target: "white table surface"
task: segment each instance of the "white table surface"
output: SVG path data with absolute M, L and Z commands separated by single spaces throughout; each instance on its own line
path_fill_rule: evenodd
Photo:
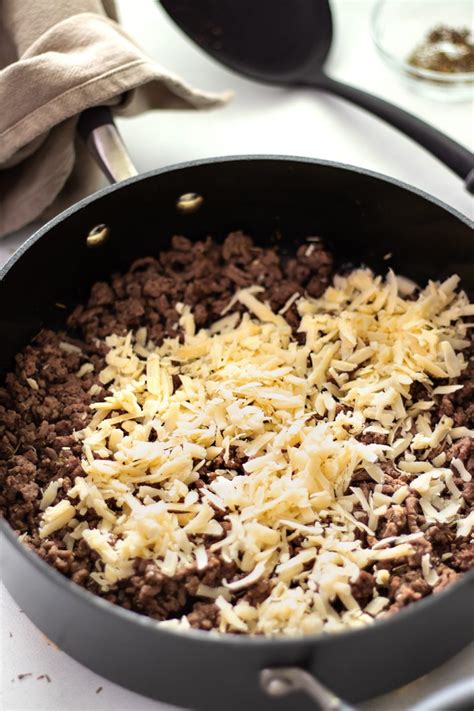
M 433 194 L 472 218 L 473 204 L 458 178 L 417 145 L 380 121 L 338 99 L 306 90 L 291 91 L 259 85 L 233 75 L 205 56 L 185 39 L 152 0 L 118 0 L 124 24 L 150 54 L 197 86 L 211 90 L 234 89 L 236 98 L 224 109 L 211 112 L 183 112 L 155 113 L 120 121 L 120 127 L 136 166 L 141 171 L 185 160 L 217 155 L 247 153 L 272 153 L 313 156 L 361 166 L 395 177 Z M 0 624 L 1 708 L 7 711 L 164 711 L 170 707 L 139 696 L 101 678 L 56 649 L 21 612 L 4 588 L 0 585 Z M 449 104 L 434 102 L 410 92 L 381 62 L 375 52 L 369 34 L 370 0 L 334 0 L 333 7 L 337 29 L 335 45 L 328 64 L 329 71 L 336 78 L 348 81 L 390 100 L 413 112 L 472 149 L 474 144 L 474 106 L 468 103 Z M 436 671 L 399 691 L 364 705 L 367 710 L 406 711 L 433 691 L 457 679 L 472 675 L 474 668 L 474 649 L 465 651 Z M 31 227 L 6 238 L 0 243 L 0 266 L 32 231 Z M 49 675 L 51 682 L 36 679 L 43 674 Z M 33 675 L 21 680 L 17 676 L 29 672 Z

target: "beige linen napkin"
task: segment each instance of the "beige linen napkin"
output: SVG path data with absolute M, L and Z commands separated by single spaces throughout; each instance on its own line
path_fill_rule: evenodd
M 108 104 L 118 113 L 133 114 L 152 108 L 173 109 L 213 107 L 223 102 L 224 97 L 193 90 L 179 78 L 147 57 L 118 23 L 113 0 L 0 0 L 0 237 L 25 225 L 39 216 L 48 208 L 48 213 L 56 212 L 95 189 L 98 172 L 76 136 L 77 117 L 87 107 Z

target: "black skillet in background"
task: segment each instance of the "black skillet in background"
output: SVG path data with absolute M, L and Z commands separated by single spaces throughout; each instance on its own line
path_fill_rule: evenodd
M 261 244 L 277 243 L 282 250 L 293 251 L 307 235 L 320 235 L 333 250 L 339 263 L 366 263 L 384 273 L 389 266 L 421 283 L 459 272 L 465 288 L 474 289 L 474 240 L 467 220 L 446 205 L 396 181 L 361 169 L 317 160 L 272 156 L 246 156 L 205 160 L 157 170 L 108 187 L 64 212 L 29 239 L 0 271 L 0 373 L 10 370 L 14 356 L 42 326 L 61 326 L 65 312 L 55 304 L 73 305 L 85 298 L 92 283 L 128 266 L 132 260 L 167 248 L 172 234 L 183 233 L 196 240 L 210 234 L 221 240 L 230 230 L 245 229 Z M 315 710 L 315 698 L 323 709 L 348 708 L 319 686 L 315 679 L 352 704 L 383 693 L 428 672 L 468 644 L 474 636 L 471 621 L 474 571 L 444 591 L 414 605 L 390 619 L 359 630 L 340 634 L 271 639 L 190 631 L 185 633 L 161 629 L 152 619 L 116 607 L 69 581 L 23 546 L 5 521 L 1 521 L 3 581 L 23 610 L 40 629 L 63 650 L 98 673 L 139 693 L 182 706 L 216 711 Z M 134 172 L 122 151 L 106 115 L 94 109 L 83 125 L 112 178 Z M 190 191 L 203 197 L 201 206 L 196 198 L 179 199 Z M 301 688 L 314 698 L 298 691 L 285 699 L 278 694 Z M 105 228 L 93 229 L 104 223 L 111 237 L 102 243 Z

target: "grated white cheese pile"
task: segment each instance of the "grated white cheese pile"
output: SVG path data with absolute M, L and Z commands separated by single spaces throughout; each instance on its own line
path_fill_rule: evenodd
M 224 317 L 210 328 L 197 332 L 190 308 L 178 303 L 183 339 L 168 339 L 158 348 L 147 340 L 146 330 L 105 339 L 109 350 L 100 380 L 112 394 L 94 406 L 94 418 L 82 432 L 84 478 L 78 477 L 68 499 L 46 507 L 41 535 L 46 536 L 67 525 L 66 543 L 72 548 L 81 537 L 99 554 L 100 564 L 92 576 L 104 590 L 132 573 L 134 558 L 154 559 L 161 572 L 172 577 L 178 569 L 191 564 L 204 571 L 209 550 L 236 564 L 242 575 L 213 589 L 201 585 L 200 595 L 215 600 L 220 610 L 220 630 L 270 634 L 302 634 L 367 624 L 387 606 L 389 600 L 376 594 L 363 611 L 350 591 L 362 570 L 377 560 L 404 559 L 416 552 L 412 542 L 419 534 L 389 538 L 365 548 L 356 535 L 358 528 L 373 534 L 382 515 L 416 490 L 427 521 L 457 525 L 458 535 L 468 536 L 474 521 L 463 510 L 464 503 L 443 455 L 429 458 L 438 444 L 472 434 L 445 416 L 432 424 L 433 395 L 453 392 L 459 385 L 435 385 L 434 380 L 456 378 L 464 368 L 467 324 L 459 319 L 474 314 L 465 294 L 456 292 L 458 277 L 428 285 L 415 301 L 402 298 L 396 276 L 390 271 L 385 281 L 368 270 L 357 270 L 345 277 L 338 276 L 320 299 L 294 298 L 301 318 L 300 331 L 306 334 L 305 346 L 297 343 L 286 320 L 259 300 L 260 286 L 237 292 Z M 399 470 L 413 475 L 411 483 L 388 496 L 381 493 L 383 473 L 380 462 L 396 459 Z M 271 579 L 272 594 L 258 607 L 234 596 L 259 580 Z M 212 480 L 197 490 L 200 469 L 223 453 L 224 463 Z M 349 483 L 356 472 L 365 469 L 377 484 L 371 496 Z M 414 402 L 410 399 L 410 386 L 417 381 L 425 384 L 430 399 Z M 364 431 L 386 435 L 387 445 L 363 444 L 357 439 Z M 94 508 L 101 521 L 94 530 L 75 516 Z M 232 453 L 246 460 L 243 475 L 225 465 Z M 434 586 L 437 575 L 426 555 L 423 561 L 424 578 Z M 336 612 L 332 603 L 341 600 L 345 612 Z M 459 476 L 471 477 L 459 461 Z M 244 315 L 232 310 L 237 303 L 245 307 Z M 230 524 L 224 529 L 215 514 Z M 44 492 L 45 507 L 52 498 Z M 387 583 L 388 571 L 379 571 Z

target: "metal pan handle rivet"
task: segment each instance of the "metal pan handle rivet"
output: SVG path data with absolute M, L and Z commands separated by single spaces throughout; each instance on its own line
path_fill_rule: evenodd
M 180 196 L 177 201 L 176 206 L 179 211 L 186 214 L 195 212 L 200 208 L 203 203 L 203 197 L 196 193 L 187 193 Z
M 93 248 L 97 247 L 105 243 L 109 236 L 109 228 L 104 224 L 100 224 L 93 227 L 90 231 L 87 236 L 86 241 L 88 247 Z

